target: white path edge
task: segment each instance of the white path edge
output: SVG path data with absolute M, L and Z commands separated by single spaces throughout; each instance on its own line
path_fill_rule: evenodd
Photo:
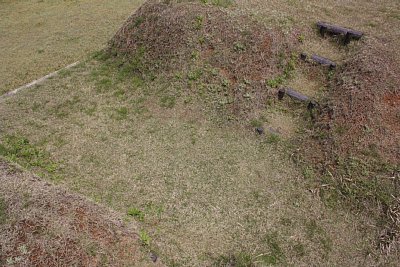
M 6 98 L 16 94 L 20 91 L 27 89 L 35 85 L 36 85 L 40 84 L 48 79 L 57 75 L 60 71 L 69 69 L 79 64 L 79 61 L 77 61 L 63 68 L 49 74 L 20 87 L 4 94 L 0 96 L 0 101 Z

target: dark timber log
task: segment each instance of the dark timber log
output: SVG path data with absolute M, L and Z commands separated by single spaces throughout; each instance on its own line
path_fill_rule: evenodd
M 306 96 L 301 94 L 302 93 L 297 92 L 290 88 L 285 88 L 287 89 L 280 89 L 278 92 L 278 99 L 281 100 L 284 96 L 286 94 L 291 97 L 297 100 L 302 101 L 307 101 L 310 99 Z
M 301 94 L 302 93 L 297 92 L 290 88 L 286 88 L 285 91 L 286 94 L 293 98 L 297 100 L 304 101 L 305 101 L 305 102 L 309 100 L 309 97 L 306 96 Z
M 325 33 L 329 33 L 337 35 L 342 35 L 345 37 L 344 42 L 345 46 L 346 45 L 352 40 L 350 39 L 356 39 L 356 40 L 360 39 L 363 35 L 363 33 L 362 32 L 339 26 L 334 25 L 324 22 L 319 21 L 317 24 L 318 27 L 322 36 L 326 35 L 325 34 Z
M 285 94 L 285 90 L 284 89 L 280 89 L 278 92 L 278 99 L 281 100 L 282 100 Z
M 318 56 L 319 55 L 312 55 L 312 60 L 322 65 L 329 66 L 330 69 L 335 69 L 336 67 L 336 63 L 326 58 Z
M 311 58 L 311 60 L 317 63 L 325 66 L 329 66 L 330 69 L 335 69 L 336 67 L 336 63 L 326 58 L 316 55 L 312 55 Z M 300 59 L 306 61 L 308 61 L 308 55 L 305 53 L 301 53 L 300 55 Z
M 264 134 L 264 128 L 260 127 L 256 127 L 258 128 L 255 128 L 256 133 L 258 133 L 260 135 Z
M 308 102 L 307 107 L 308 110 L 311 111 L 318 106 L 318 103 L 313 100 L 310 100 L 310 98 L 290 88 L 285 88 L 287 89 L 280 89 L 278 92 L 278 99 L 280 100 L 284 99 L 283 98 L 286 94 L 292 98 L 303 102 Z

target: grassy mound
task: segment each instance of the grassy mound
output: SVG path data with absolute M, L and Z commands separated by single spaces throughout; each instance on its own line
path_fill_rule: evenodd
M 335 115 L 333 119 L 336 126 L 340 128 L 336 131 L 335 138 L 338 144 L 338 148 L 341 153 L 348 153 L 356 149 L 359 154 L 375 155 L 393 163 L 400 162 L 400 87 L 399 62 L 395 62 L 383 43 L 369 39 L 357 54 L 346 63 L 334 82 L 332 93 L 332 99 Z
M 399 251 L 398 241 L 400 236 L 399 209 L 400 197 L 398 190 L 400 167 L 400 89 L 399 65 L 383 43 L 373 38 L 368 38 L 361 44 L 357 50 L 349 54 L 348 59 L 340 68 L 331 81 L 327 95 L 327 107 L 317 119 L 314 143 L 306 148 L 306 157 L 312 158 L 312 163 L 318 163 L 322 174 L 321 183 L 326 187 L 321 189 L 320 194 L 325 201 L 330 205 L 342 202 L 349 204 L 358 210 L 363 210 L 378 217 L 379 221 L 380 236 L 377 243 L 383 252 Z
M 400 165 L 400 86 L 399 63 L 386 47 L 384 43 L 374 39 L 368 39 L 358 53 L 344 65 L 343 69 L 337 76 L 332 87 L 333 124 L 334 126 L 332 134 L 334 142 L 335 154 L 341 155 L 345 158 L 359 157 L 359 162 L 365 165 L 363 177 L 366 185 L 375 184 L 369 191 L 376 191 L 371 194 L 377 203 L 378 207 L 382 207 L 382 219 L 385 223 L 380 238 L 380 248 L 386 252 L 397 249 L 400 236 L 400 215 L 399 211 L 400 196 L 398 192 L 398 185 Z M 358 186 L 362 190 L 367 186 Z
M 191 93 L 196 92 L 203 96 L 208 96 L 219 108 L 224 107 L 236 114 L 245 114 L 250 110 L 263 106 L 269 94 L 268 88 L 276 87 L 289 77 L 294 67 L 294 58 L 290 56 L 294 46 L 290 35 L 284 35 L 278 31 L 269 29 L 248 17 L 217 5 L 210 5 L 199 2 L 167 3 L 160 1 L 148 1 L 135 13 L 131 16 L 117 33 L 111 41 L 108 50 L 108 56 L 119 61 L 119 66 L 154 78 L 162 76 L 184 88 L 185 93 Z
M 135 264 L 143 266 L 151 262 L 141 250 L 140 240 L 135 230 L 122 223 L 121 216 L 103 207 L 97 206 L 84 198 L 68 192 L 64 189 L 50 184 L 28 173 L 22 171 L 0 158 L 0 180 L 3 186 L 0 190 L 0 266 L 124 266 Z

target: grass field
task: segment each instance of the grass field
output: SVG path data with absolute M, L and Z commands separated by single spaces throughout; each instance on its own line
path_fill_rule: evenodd
M 373 232 L 368 228 L 358 228 L 360 219 L 346 212 L 328 210 L 307 188 L 305 179 L 285 155 L 285 141 L 280 141 L 272 136 L 260 137 L 250 134 L 240 126 L 219 124 L 203 113 L 201 107 L 193 104 L 185 106 L 182 99 L 178 99 L 173 107 L 163 107 L 163 95 L 157 94 L 157 84 L 138 84 L 133 87 L 130 81 L 118 79 L 118 73 L 99 63 L 88 62 L 43 85 L 6 100 L 0 108 L 2 125 L 7 129 L 1 136 L 5 149 L 17 152 L 7 157 L 15 157 L 22 165 L 35 169 L 43 176 L 65 185 L 71 189 L 126 214 L 132 214 L 131 218 L 137 220 L 143 232 L 150 237 L 149 246 L 159 254 L 167 265 L 195 266 L 206 265 L 221 265 L 234 259 L 242 261 L 244 265 L 254 262 L 269 264 L 300 264 L 311 263 L 333 265 L 359 264 L 366 260 L 363 255 L 372 250 Z M 14 139 L 25 138 L 41 151 L 49 153 L 54 168 L 49 169 L 47 164 L 38 167 L 36 162 L 49 162 L 44 155 L 42 159 L 19 153 Z
M 85 58 L 87 54 L 104 47 L 109 39 L 124 21 L 143 1 L 138 0 L 104 1 L 87 0 L 83 1 L 23 1 L 1 0 L 0 5 L 0 36 L 0 51 L 2 55 L 0 62 L 0 93 L 4 93 L 72 63 Z
M 138 224 L 138 234 L 144 250 L 156 253 L 167 266 L 310 266 L 354 266 L 398 265 L 396 254 L 389 256 L 381 255 L 376 249 L 376 238 L 379 233 L 379 222 L 377 214 L 365 215 L 346 208 L 327 207 L 310 184 L 321 179 L 309 168 L 296 165 L 292 159 L 293 147 L 291 141 L 305 130 L 307 122 L 301 108 L 287 101 L 282 102 L 272 101 L 262 115 L 264 124 L 282 132 L 280 136 L 269 133 L 260 136 L 249 130 L 249 122 L 228 122 L 203 106 L 201 101 L 185 93 L 185 85 L 178 88 L 165 84 L 161 76 L 148 80 L 122 71 L 100 60 L 88 57 L 88 53 L 101 48 L 127 15 L 133 11 L 141 1 L 66 1 L 49 3 L 40 1 L 32 3 L 1 1 L 0 15 L 4 13 L 0 22 L 4 37 L 0 42 L 0 48 L 5 56 L 0 72 L 2 91 L 6 91 L 79 59 L 82 63 L 39 86 L 31 88 L 7 99 L 0 99 L 0 155 L 21 165 L 45 179 L 83 195 L 116 211 L 125 214 L 125 221 Z M 327 39 L 320 39 L 311 25 L 318 19 L 333 21 L 365 31 L 371 38 L 386 38 L 395 58 L 399 58 L 398 39 L 400 18 L 398 14 L 400 4 L 396 1 L 336 1 L 299 3 L 295 1 L 252 1 L 237 1 L 237 6 L 229 7 L 234 12 L 246 12 L 268 25 L 278 25 L 282 30 L 300 27 L 301 49 L 329 57 L 340 63 L 350 51 L 363 43 L 353 43 L 346 49 Z M 297 69 L 294 77 L 285 82 L 307 94 L 317 96 L 326 89 L 319 79 L 311 80 Z M 0 195 L 0 225 L 7 217 L 7 198 Z M 71 28 L 61 32 L 67 22 L 73 22 Z M 79 10 L 93 10 L 85 15 Z M 24 41 L 22 47 L 20 36 L 32 42 Z M 67 8 L 68 13 L 58 12 Z M 0 192 L 8 194 L 4 187 Z

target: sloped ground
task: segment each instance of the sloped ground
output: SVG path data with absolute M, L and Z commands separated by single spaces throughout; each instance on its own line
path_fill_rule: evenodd
M 118 214 L 95 204 L 85 198 L 69 192 L 62 188 L 51 184 L 8 163 L 0 157 L 0 265 L 7 266 L 155 266 L 141 249 L 141 245 L 138 237 L 136 228 L 127 227 Z
M 301 71 L 296 71 L 295 77 L 289 84 L 301 92 L 317 97 L 323 108 L 322 116 L 317 117 L 316 122 L 306 129 L 307 134 L 301 138 L 301 157 L 305 158 L 306 174 L 309 166 L 313 166 L 319 171 L 313 186 L 328 205 L 350 206 L 356 212 L 363 212 L 376 215 L 380 223 L 381 233 L 378 239 L 382 240 L 380 247 L 383 253 L 399 250 L 399 217 L 398 213 L 400 172 L 399 145 L 400 141 L 399 128 L 400 123 L 398 102 L 399 96 L 400 49 L 398 40 L 400 36 L 399 1 L 353 1 L 349 2 L 327 1 L 322 2 L 310 0 L 305 3 L 290 1 L 265 1 L 255 0 L 237 2 L 241 10 L 245 10 L 268 25 L 278 25 L 288 32 L 298 29 L 302 42 L 300 49 L 310 54 L 314 53 L 334 60 L 339 66 L 335 73 L 321 72 L 319 67 L 307 67 Z M 315 25 L 315 21 L 325 21 L 363 31 L 365 35 L 361 41 L 352 43 L 345 47 L 341 45 L 340 38 L 320 38 Z
M 48 179 L 52 179 L 136 219 L 142 228 L 141 239 L 165 259 L 168 265 L 198 266 L 301 265 L 398 265 L 398 204 L 396 200 L 398 171 L 389 162 L 396 164 L 398 75 L 396 71 L 398 56 L 398 18 L 393 11 L 399 8 L 395 1 L 383 1 L 384 7 L 377 8 L 374 2 L 356 1 L 343 5 L 334 1 L 321 2 L 311 1 L 304 5 L 294 1 L 251 1 L 239 1 L 223 10 L 216 0 L 213 7 L 192 3 L 170 4 L 177 1 L 152 1 L 132 16 L 112 40 L 108 54 L 101 53 L 96 57 L 105 61 L 89 61 L 47 83 L 1 103 L 0 121 L 2 125 L 0 153 L 36 171 Z M 318 117 L 323 123 L 312 124 L 304 108 L 288 99 L 278 103 L 273 96 L 276 86 L 289 85 L 328 102 L 327 110 L 335 110 L 332 117 Z M 311 26 L 318 18 L 367 31 L 372 37 L 344 48 L 333 39 L 321 39 Z M 341 64 L 335 76 L 317 67 L 300 64 L 289 55 L 298 44 L 303 51 L 329 57 Z M 305 155 L 315 159 L 301 163 L 303 176 L 286 155 L 300 163 L 303 157 L 287 138 L 307 137 Z M 250 126 L 276 125 L 288 134 L 256 136 L 248 134 Z M 373 144 L 368 156 L 372 160 L 360 161 L 358 156 Z M 257 61 L 254 76 L 251 68 L 246 67 Z M 313 172 L 315 166 L 321 167 L 325 172 Z M 378 163 L 378 170 L 371 169 L 370 163 Z M 265 61 L 257 59 L 256 54 L 262 54 Z M 224 112 L 235 116 L 220 116 Z M 376 148 L 373 143 L 383 140 Z
M 164 106 L 162 84 L 139 82 L 137 77 L 125 76 L 112 66 L 98 61 L 79 66 L 41 86 L 21 93 L 18 97 L 5 100 L 0 107 L 1 122 L 4 127 L 0 137 L 7 157 L 17 160 L 26 166 L 36 165 L 38 160 L 20 152 L 28 149 L 13 149 L 14 144 L 7 135 L 25 136 L 33 147 L 48 152 L 57 170 L 49 169 L 48 179 L 55 179 L 69 188 L 126 214 L 132 214 L 140 226 L 141 232 L 149 235 L 148 245 L 167 265 L 196 266 L 226 266 L 235 262 L 237 266 L 268 265 L 310 265 L 369 265 L 391 261 L 375 253 L 377 231 L 371 218 L 355 216 L 343 211 L 329 210 L 306 186 L 307 182 L 285 155 L 287 142 L 271 135 L 256 136 L 238 123 L 222 123 L 209 115 L 201 104 L 185 103 L 185 97 L 177 97 L 174 105 Z M 275 111 L 286 110 L 277 104 Z
M 154 75 L 158 77 L 163 76 L 166 83 L 176 81 L 178 77 L 188 78 L 194 84 L 185 88 L 186 93 L 198 94 L 200 90 L 211 92 L 218 101 L 219 106 L 242 118 L 246 118 L 249 113 L 264 108 L 266 100 L 271 97 L 274 92 L 268 82 L 269 78 L 275 84 L 273 88 L 289 78 L 295 64 L 292 54 L 299 43 L 295 35 L 285 35 L 279 30 L 266 27 L 249 16 L 232 12 L 231 10 L 212 5 L 206 5 L 198 1 L 185 1 L 181 3 L 174 3 L 154 0 L 147 2 L 127 20 L 111 40 L 106 50 L 106 55 L 110 60 L 119 62 L 122 67 L 130 67 L 132 72 L 140 73 L 143 77 Z
M 368 39 L 351 59 L 347 61 L 333 83 L 331 93 L 334 116 L 333 121 L 335 125 L 343 127 L 341 134 L 336 134 L 334 137 L 341 154 L 364 153 L 375 153 L 387 162 L 396 164 L 400 162 L 400 72 L 399 61 L 392 55 L 383 42 L 375 39 Z

